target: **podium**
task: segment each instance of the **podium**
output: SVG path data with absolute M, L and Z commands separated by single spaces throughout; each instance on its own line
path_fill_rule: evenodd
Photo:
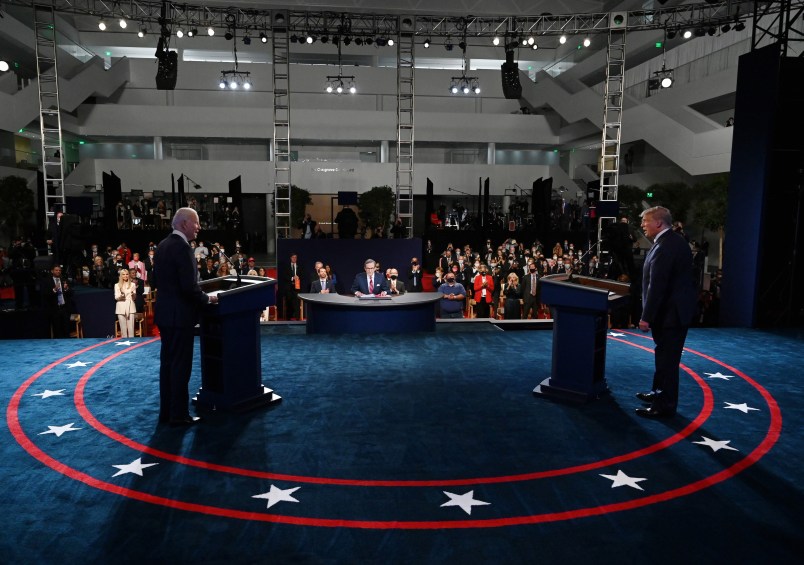
M 535 395 L 570 402 L 588 402 L 609 392 L 605 376 L 605 358 L 609 310 L 626 304 L 629 300 L 630 284 L 589 277 L 561 275 L 548 275 L 540 279 L 542 303 L 550 305 L 554 321 L 551 376 L 540 383 L 533 391 Z
M 209 304 L 201 311 L 200 338 L 202 385 L 193 401 L 199 409 L 232 411 L 239 412 L 280 402 L 282 398 L 262 384 L 260 332 L 259 317 L 262 310 L 267 306 L 275 304 L 275 279 L 253 276 L 241 276 L 239 284 L 236 276 L 227 276 L 204 281 L 200 285 L 205 292 L 218 295 L 218 304 Z

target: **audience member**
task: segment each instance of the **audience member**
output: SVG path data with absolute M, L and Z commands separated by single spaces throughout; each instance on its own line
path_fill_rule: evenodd
M 114 285 L 115 311 L 119 325 L 121 337 L 125 338 L 130 337 L 134 337 L 134 323 L 136 311 L 135 299 L 136 295 L 136 285 L 131 281 L 129 269 L 120 269 L 118 277 L 118 282 Z

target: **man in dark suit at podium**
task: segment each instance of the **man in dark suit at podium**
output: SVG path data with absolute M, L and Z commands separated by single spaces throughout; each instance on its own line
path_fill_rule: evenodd
M 688 329 L 694 317 L 697 303 L 696 291 L 693 280 L 693 260 L 690 248 L 685 239 L 671 229 L 672 219 L 669 209 L 654 206 L 641 214 L 644 234 L 654 242 L 646 257 L 643 268 L 642 295 L 643 310 L 638 328 L 644 332 L 651 331 L 655 345 L 655 370 L 651 392 L 637 393 L 637 398 L 650 404 L 650 408 L 637 408 L 637 414 L 644 417 L 655 418 L 671 417 L 676 414 L 679 380 L 679 368 L 682 352 Z
M 371 295 L 387 296 L 388 286 L 387 280 L 383 275 L 376 273 L 376 262 L 372 259 L 367 259 L 364 263 L 364 268 L 365 274 L 357 274 L 351 288 L 352 293 L 356 296 Z
M 327 294 L 336 292 L 332 281 L 327 276 L 326 268 L 322 266 L 318 270 L 318 277 L 311 284 L 310 293 L 320 293 Z
M 159 277 L 159 291 L 154 320 L 159 329 L 161 337 L 160 372 L 160 410 L 159 421 L 168 423 L 172 426 L 184 426 L 193 424 L 200 419 L 189 416 L 189 403 L 188 384 L 191 376 L 195 326 L 201 306 L 210 303 L 217 303 L 217 296 L 204 294 L 199 285 L 196 262 L 189 242 L 195 239 L 200 229 L 199 219 L 196 211 L 191 208 L 180 208 L 172 219 L 173 232 L 158 244 L 155 259 L 155 269 Z

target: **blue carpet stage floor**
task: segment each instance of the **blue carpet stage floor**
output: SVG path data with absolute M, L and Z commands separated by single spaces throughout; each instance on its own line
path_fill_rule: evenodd
M 485 324 L 440 325 L 435 334 L 310 337 L 299 324 L 262 328 L 263 382 L 284 397 L 279 405 L 239 415 L 215 414 L 187 431 L 157 425 L 159 340 L 145 338 L 125 342 L 101 339 L 0 342 L 4 369 L 0 389 L 7 422 L 0 433 L 0 563 L 457 563 L 799 563 L 804 550 L 803 386 L 804 338 L 801 333 L 713 329 L 691 330 L 684 356 L 679 417 L 668 422 L 638 419 L 634 393 L 650 387 L 653 343 L 645 336 L 621 330 L 608 337 L 607 377 L 613 394 L 587 406 L 562 405 L 534 397 L 531 390 L 550 372 L 551 332 L 540 331 L 504 332 Z M 196 362 L 191 390 L 198 388 L 201 376 Z

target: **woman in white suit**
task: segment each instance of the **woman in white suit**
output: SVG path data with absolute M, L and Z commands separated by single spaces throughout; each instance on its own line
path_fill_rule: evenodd
M 134 337 L 134 325 L 136 310 L 135 300 L 136 288 L 136 284 L 130 280 L 128 269 L 121 269 L 119 272 L 119 281 L 114 286 L 114 294 L 116 303 L 115 310 L 120 327 L 121 337 Z

